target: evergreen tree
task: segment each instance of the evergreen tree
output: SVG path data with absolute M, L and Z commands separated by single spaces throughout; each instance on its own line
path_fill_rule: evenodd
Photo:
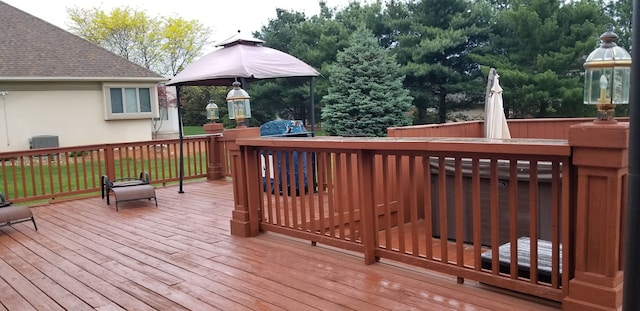
M 448 113 L 460 109 L 468 108 L 471 104 L 483 101 L 485 84 L 478 66 L 469 56 L 472 51 L 486 42 L 489 34 L 489 7 L 481 1 L 455 0 L 421 0 L 408 2 L 394 1 L 389 2 L 388 7 L 392 32 L 387 36 L 391 38 L 393 50 L 406 75 L 406 84 L 411 90 L 417 110 L 416 123 L 446 122 Z M 437 111 L 437 117 L 430 116 Z
M 583 82 L 581 75 L 584 71 L 583 64 L 586 57 L 597 45 L 598 36 L 605 30 L 606 20 L 602 7 L 593 0 L 585 0 L 577 2 L 565 2 L 554 0 L 509 0 L 507 6 L 496 7 L 489 44 L 475 51 L 473 57 L 488 73 L 490 67 L 496 68 L 501 78 L 500 82 L 504 90 L 505 109 L 514 117 L 573 117 L 594 115 L 593 108 L 582 104 L 583 90 Z
M 213 100 L 215 104 L 219 107 L 219 114 L 221 119 L 216 122 L 223 123 L 227 128 L 235 126 L 235 121 L 228 119 L 228 114 L 226 100 L 226 96 L 230 89 L 230 87 L 211 86 L 184 86 L 180 88 L 182 116 L 184 126 L 201 126 L 209 121 L 206 117 L 206 107 L 210 100 Z
M 316 108 L 313 112 L 315 119 L 319 120 L 319 104 L 317 100 L 327 94 L 329 86 L 329 74 L 328 69 L 336 60 L 336 53 L 348 46 L 351 34 L 362 24 L 371 29 L 381 29 L 383 22 L 383 10 L 381 1 L 362 5 L 357 2 L 353 2 L 340 10 L 328 7 L 326 3 L 319 1 L 320 13 L 308 18 L 305 13 L 276 9 L 277 18 L 272 20 L 258 32 L 253 35 L 266 41 L 265 46 L 277 49 L 292 55 L 302 60 L 319 71 L 322 76 L 315 79 L 314 88 L 316 103 Z M 262 107 L 265 111 L 265 116 L 271 117 L 265 121 L 273 120 L 276 116 L 285 119 L 294 119 L 310 121 L 311 117 L 309 91 L 309 78 L 299 79 L 286 78 L 251 83 L 250 94 L 255 99 L 256 107 Z
M 268 25 L 264 26 L 260 32 L 253 35 L 265 41 L 266 46 L 285 52 L 298 58 L 318 70 L 324 76 L 315 80 L 314 90 L 316 99 L 326 95 L 328 87 L 328 80 L 324 78 L 328 76 L 327 67 L 335 61 L 337 52 L 347 47 L 350 33 L 343 25 L 334 19 L 335 9 L 330 9 L 325 3 L 319 2 L 321 14 L 307 18 L 303 13 L 276 9 L 277 18 L 269 21 Z M 314 113 L 315 119 L 319 120 L 317 108 L 314 112 L 310 112 L 310 93 L 309 78 L 300 79 L 284 78 L 267 81 L 259 81 L 251 84 L 251 97 L 255 98 L 256 106 L 263 107 L 269 118 L 264 121 L 270 121 L 277 117 L 285 119 L 295 119 L 307 122 L 311 121 L 311 113 Z
M 632 0 L 614 0 L 606 2 L 606 12 L 611 21 L 611 22 L 614 27 L 614 31 L 619 37 L 616 44 L 631 52 L 631 38 L 633 22 L 633 5 Z
M 322 120 L 322 127 L 328 135 L 351 135 L 386 136 L 386 128 L 396 126 L 405 126 L 411 124 L 413 107 L 411 103 L 412 99 L 408 90 L 403 87 L 404 75 L 400 72 L 400 68 L 395 59 L 388 51 L 379 46 L 373 34 L 361 26 L 352 36 L 349 47 L 338 53 L 336 63 L 329 68 L 331 85 L 327 95 L 323 97 Z

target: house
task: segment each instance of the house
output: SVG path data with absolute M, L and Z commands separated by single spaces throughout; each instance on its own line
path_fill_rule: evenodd
M 152 140 L 152 119 L 160 117 L 159 110 L 157 84 L 168 79 L 142 67 L 60 28 L 0 1 L 0 111 L 0 151 L 11 151 L 42 147 L 67 146 L 148 140 Z

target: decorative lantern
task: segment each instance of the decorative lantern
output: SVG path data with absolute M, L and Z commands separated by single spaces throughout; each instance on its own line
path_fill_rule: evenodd
M 220 119 L 219 118 L 219 107 L 215 104 L 213 100 L 210 100 L 207 106 L 206 107 L 206 114 L 208 119 L 211 120 L 211 123 L 216 123 L 216 120 Z
M 615 43 L 618 37 L 610 27 L 608 31 L 604 33 L 600 36 L 601 43 L 599 47 L 589 54 L 584 64 L 585 70 L 584 104 L 595 104 L 598 110 L 596 122 L 615 122 L 614 117 L 614 109 L 616 105 L 629 103 L 631 65 L 632 61 L 629 53 Z
M 245 118 L 251 118 L 250 101 L 250 97 L 247 92 L 240 87 L 241 84 L 237 81 L 232 83 L 233 89 L 229 92 L 226 98 L 228 106 L 229 119 L 235 119 L 239 127 L 245 126 L 243 123 Z

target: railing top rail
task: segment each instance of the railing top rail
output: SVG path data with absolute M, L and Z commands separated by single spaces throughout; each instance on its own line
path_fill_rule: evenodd
M 538 118 L 516 119 L 507 119 L 507 123 L 543 123 L 558 122 L 581 123 L 589 123 L 593 122 L 594 118 L 592 117 L 584 117 L 580 118 Z M 621 122 L 625 122 L 630 119 L 627 117 L 616 117 L 615 119 Z
M 239 139 L 237 143 L 242 146 L 247 146 L 281 148 L 298 148 L 344 150 L 377 150 L 400 151 L 433 151 L 466 152 L 485 154 L 545 155 L 568 156 L 572 153 L 567 140 L 551 139 L 493 139 L 479 138 L 415 137 L 378 137 L 374 138 L 364 137 L 324 137 L 305 137 L 301 138 L 289 137 L 268 137 Z

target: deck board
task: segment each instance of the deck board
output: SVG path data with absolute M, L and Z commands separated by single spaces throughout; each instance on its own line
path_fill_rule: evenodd
M 365 266 L 362 255 L 271 233 L 252 238 L 233 237 L 229 233 L 229 222 L 233 204 L 232 186 L 228 181 L 186 183 L 182 194 L 175 186 L 157 187 L 158 209 L 152 201 L 142 200 L 120 203 L 118 212 L 99 197 L 32 207 L 40 231 L 35 231 L 31 223 L 22 223 L 7 227 L 0 227 L 0 310 L 316 310 L 559 310 L 558 304 L 510 294 L 469 281 L 457 285 L 455 278 L 388 261 Z

